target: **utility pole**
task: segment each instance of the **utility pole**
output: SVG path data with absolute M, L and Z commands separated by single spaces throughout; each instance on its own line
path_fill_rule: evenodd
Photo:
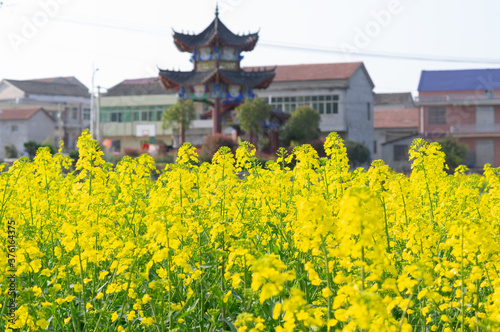
M 94 68 L 94 65 L 92 65 L 92 71 L 91 90 L 91 94 L 90 113 L 90 131 L 93 139 L 95 137 L 94 128 L 95 121 L 94 102 L 94 81 L 95 73 L 100 69 L 98 68 Z

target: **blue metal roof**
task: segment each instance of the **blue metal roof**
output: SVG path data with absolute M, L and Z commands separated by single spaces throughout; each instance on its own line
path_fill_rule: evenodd
M 450 91 L 473 90 L 493 90 L 500 89 L 500 69 L 471 69 L 469 70 L 454 70 L 432 71 L 422 71 L 419 84 L 418 91 Z

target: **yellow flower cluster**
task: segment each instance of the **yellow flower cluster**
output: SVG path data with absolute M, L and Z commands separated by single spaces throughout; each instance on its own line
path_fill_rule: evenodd
M 87 131 L 78 141 L 80 157 L 73 170 L 69 159 L 60 152 L 53 156 L 47 149 L 40 149 L 33 161 L 23 158 L 7 169 L 0 165 L 0 240 L 5 244 L 11 238 L 14 224 L 15 251 L 3 245 L 0 250 L 0 331 L 216 331 L 237 330 L 241 332 L 276 331 L 500 331 L 500 170 L 486 166 L 482 175 L 467 175 L 466 167 L 459 167 L 453 175 L 446 172 L 445 158 L 438 144 L 416 139 L 411 149 L 412 171 L 409 176 L 395 173 L 381 161 L 374 161 L 369 168 L 350 171 L 345 147 L 338 134 L 331 134 L 325 143 L 326 158 L 319 158 L 312 146 L 304 145 L 287 154 L 284 149 L 279 151 L 277 161 L 259 165 L 252 144 L 243 143 L 234 155 L 228 148 L 221 148 L 210 163 L 199 164 L 194 147 L 186 143 L 179 149 L 177 162 L 159 175 L 151 157 L 125 158 L 115 166 L 104 162 L 97 144 Z M 8 320 L 11 285 L 16 289 L 15 323 Z M 9 261 L 13 254 L 15 258 L 15 273 Z

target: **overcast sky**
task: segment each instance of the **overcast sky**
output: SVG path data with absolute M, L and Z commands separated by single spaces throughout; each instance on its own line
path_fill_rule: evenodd
M 500 68 L 500 51 L 498 17 L 500 10 L 500 1 L 494 0 L 230 0 L 219 0 L 220 18 L 229 29 L 236 33 L 259 32 L 260 40 L 252 52 L 244 53 L 243 66 L 248 66 L 363 61 L 375 85 L 375 92 L 416 92 L 421 70 L 484 68 Z M 93 65 L 100 70 L 95 74 L 95 86 L 111 87 L 126 79 L 157 76 L 158 68 L 190 70 L 189 55 L 178 51 L 173 43 L 172 30 L 199 33 L 214 20 L 215 4 L 214 0 L 22 0 L 0 0 L 0 78 L 23 79 L 62 76 L 75 76 L 90 88 Z

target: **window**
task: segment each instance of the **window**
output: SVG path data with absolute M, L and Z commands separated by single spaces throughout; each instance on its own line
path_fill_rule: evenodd
M 136 106 L 132 107 L 128 106 L 108 107 L 102 107 L 100 115 L 102 122 L 141 122 L 162 121 L 162 116 L 165 109 L 172 105 L 154 105 L 152 106 Z
M 111 112 L 110 114 L 111 118 L 110 116 L 110 122 L 122 122 L 122 114 L 119 112 Z
M 73 109 L 72 107 L 72 119 L 78 119 L 78 108 L 74 107 Z
M 83 111 L 83 120 L 90 120 L 91 117 L 90 108 L 84 108 Z
M 428 110 L 428 124 L 431 125 L 437 125 L 446 124 L 446 108 L 444 107 L 429 107 Z
M 395 146 L 394 144 L 394 161 L 407 161 L 409 156 L 408 155 L 408 146 L 406 145 L 400 145 L 396 144 Z
M 11 128 L 11 132 L 17 132 L 18 130 L 18 126 L 16 125 L 12 125 Z
M 307 106 L 311 107 L 316 110 L 321 114 L 338 114 L 338 107 L 339 95 L 321 95 L 319 96 L 297 96 L 275 97 L 271 97 L 270 101 L 272 106 L 276 107 L 281 110 L 287 112 L 293 112 L 297 108 L 303 106 Z

